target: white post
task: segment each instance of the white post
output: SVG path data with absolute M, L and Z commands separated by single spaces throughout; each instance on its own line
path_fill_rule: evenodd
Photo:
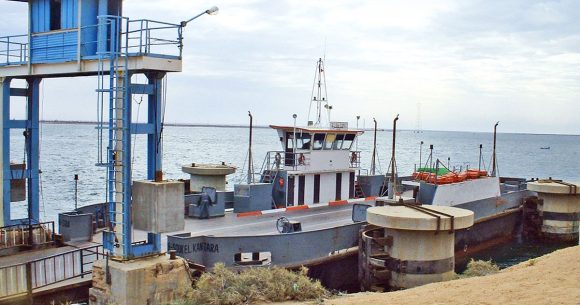
M 297 145 L 296 136 L 296 121 L 297 115 L 295 114 L 293 114 L 294 123 L 293 128 L 293 154 L 294 166 L 296 166 L 296 143 Z
M 115 176 L 115 199 L 115 220 L 116 224 L 115 229 L 117 241 L 120 246 L 115 251 L 115 255 L 119 257 L 123 257 L 125 253 L 124 244 L 124 240 L 127 232 L 124 232 L 124 215 L 123 211 L 124 187 L 131 187 L 131 185 L 125 186 L 123 183 L 124 179 L 123 166 L 130 166 L 127 164 L 123 164 L 123 130 L 125 122 L 121 120 L 123 117 L 124 113 L 123 109 L 125 101 L 125 92 L 123 91 L 124 85 L 124 78 L 128 76 L 125 71 L 119 71 L 117 79 L 116 90 L 114 94 L 115 98 L 113 102 L 116 108 L 115 113 L 116 120 L 114 120 L 115 136 L 116 140 L 114 144 L 115 158 L 114 162 Z
M 3 167 L 3 158 L 0 154 L 0 227 L 5 226 L 4 221 L 4 205 L 3 191 L 4 182 L 3 184 L 4 178 Z M 3 155 L 3 126 L 3 112 L 4 106 L 3 108 L 4 99 L 3 95 L 4 91 L 4 86 L 5 78 L 0 77 L 0 150 Z

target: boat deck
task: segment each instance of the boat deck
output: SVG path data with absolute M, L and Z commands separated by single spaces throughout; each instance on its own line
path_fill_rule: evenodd
M 290 211 L 254 216 L 248 216 L 240 217 L 236 214 L 231 212 L 226 212 L 226 216 L 207 219 L 203 219 L 185 218 L 185 229 L 181 231 L 161 234 L 163 251 L 167 251 L 167 236 L 183 233 L 191 233 L 192 236 L 214 236 L 218 237 L 231 236 L 231 237 L 265 235 L 279 234 L 276 228 L 277 219 L 281 217 L 285 217 L 292 221 L 296 221 L 301 222 L 303 231 L 311 231 L 335 227 L 353 223 L 352 218 L 352 204 L 344 204 L 346 205 L 320 207 L 301 210 Z M 134 235 L 134 240 L 146 239 L 146 231 L 135 230 Z M 96 241 L 100 240 L 95 238 Z

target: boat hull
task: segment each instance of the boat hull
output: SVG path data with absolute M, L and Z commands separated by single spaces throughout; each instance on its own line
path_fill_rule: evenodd
M 327 288 L 351 290 L 359 285 L 356 283 L 358 268 L 357 250 L 359 231 L 364 223 L 353 223 L 324 229 L 285 234 L 274 234 L 239 236 L 214 236 L 210 235 L 194 236 L 190 233 L 168 236 L 168 249 L 175 249 L 178 255 L 192 261 L 206 266 L 211 269 L 216 263 L 223 263 L 228 267 L 241 269 L 250 266 L 265 266 L 274 265 L 287 268 L 309 267 L 311 276 L 320 280 Z M 507 240 L 513 236 L 519 226 L 521 217 L 520 208 L 524 198 L 533 193 L 523 190 L 508 193 L 501 196 L 462 204 L 457 207 L 475 211 L 476 221 L 472 228 L 456 231 L 455 244 L 457 259 L 465 260 L 482 250 L 492 247 L 499 242 Z

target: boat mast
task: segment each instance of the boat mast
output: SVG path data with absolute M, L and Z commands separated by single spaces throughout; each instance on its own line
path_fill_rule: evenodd
M 328 117 L 330 117 L 330 113 L 332 106 L 328 105 L 327 96 L 325 73 L 324 63 L 322 59 L 323 58 L 319 58 L 316 68 L 314 81 L 311 98 L 311 107 L 313 102 L 317 103 L 316 104 L 316 119 L 313 126 L 320 126 L 322 122 L 322 107 L 326 108 L 328 112 Z M 326 105 L 322 106 L 323 101 Z
M 252 139 L 253 121 L 253 117 L 250 111 L 248 111 L 249 119 L 250 117 L 249 132 L 249 138 L 248 159 L 248 172 L 247 183 L 249 184 L 253 183 L 253 172 L 252 167 L 253 169 L 252 150 Z
M 376 155 L 376 147 L 377 129 L 377 122 L 375 118 L 373 118 L 374 124 L 374 132 L 373 149 L 373 153 L 371 161 L 371 165 L 370 172 L 371 175 L 375 175 L 375 165 L 376 159 L 375 161 Z
M 492 171 L 491 176 L 494 177 L 495 177 L 497 173 L 496 172 L 497 167 L 496 158 L 496 147 L 497 131 L 497 127 L 499 124 L 499 120 L 494 126 L 493 146 L 492 161 Z

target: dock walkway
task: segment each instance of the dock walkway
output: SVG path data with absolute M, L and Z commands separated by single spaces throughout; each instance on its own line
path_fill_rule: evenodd
M 103 250 L 100 244 L 89 242 L 53 248 L 48 248 L 25 252 L 0 258 L 0 304 L 18 304 L 24 300 L 29 303 L 38 297 L 57 299 L 53 296 L 62 295 L 64 291 L 68 291 L 83 286 L 90 286 L 92 267 L 93 262 L 103 257 Z M 35 300 L 34 304 L 39 304 Z

